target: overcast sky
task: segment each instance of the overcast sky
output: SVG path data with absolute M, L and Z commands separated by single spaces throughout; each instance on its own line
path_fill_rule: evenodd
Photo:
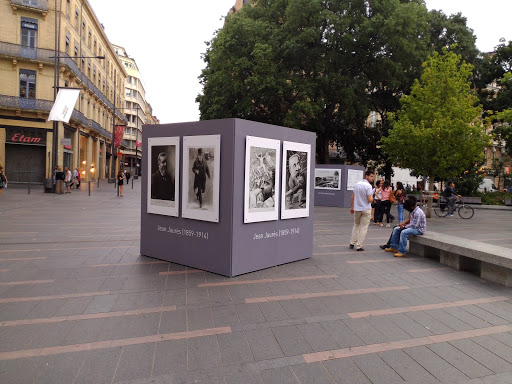
M 153 108 L 153 113 L 164 123 L 195 121 L 199 120 L 199 113 L 195 98 L 202 91 L 198 79 L 204 64 L 200 55 L 206 51 L 205 42 L 211 40 L 216 30 L 222 27 L 224 18 L 236 0 L 171 0 L 167 1 L 155 0 L 88 0 L 100 22 L 104 24 L 106 33 L 111 43 L 123 46 L 127 51 L 128 55 L 136 60 L 145 85 L 147 99 Z M 488 0 L 484 1 L 468 0 L 426 0 L 428 9 L 441 9 L 447 15 L 460 12 L 468 18 L 468 26 L 473 29 L 477 39 L 477 47 L 482 51 L 492 51 L 502 37 L 507 41 L 512 40 L 512 33 L 509 22 L 512 9 L 512 0 Z

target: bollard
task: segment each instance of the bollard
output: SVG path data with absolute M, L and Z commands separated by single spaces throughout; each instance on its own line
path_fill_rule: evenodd
M 88 184 L 88 194 L 90 197 L 91 193 L 91 183 L 89 179 Z
M 117 187 L 117 195 L 119 198 L 119 185 L 120 184 L 116 183 Z
M 100 186 L 100 177 L 98 177 L 97 182 L 97 188 L 101 187 Z
M 28 186 L 28 194 L 32 193 L 31 192 L 31 184 L 29 179 Z
M 132 177 L 132 188 L 133 190 L 134 181 Z

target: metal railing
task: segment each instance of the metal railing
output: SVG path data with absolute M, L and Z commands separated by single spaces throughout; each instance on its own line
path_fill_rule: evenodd
M 48 11 L 48 0 L 11 0 L 11 5 L 14 5 L 26 8 L 37 9 L 43 11 Z
M 50 64 L 54 64 L 54 59 L 50 57 L 56 56 L 54 50 L 39 48 L 32 48 L 5 42 L 0 42 L 0 55 L 3 55 L 14 58 L 21 58 Z M 61 58 L 58 59 L 60 65 L 63 65 L 69 68 L 79 80 L 99 98 L 105 105 L 108 109 L 112 110 L 114 107 L 110 101 L 79 68 L 72 58 L 64 52 L 57 53 Z M 126 117 L 116 108 L 116 116 L 124 122 L 127 123 Z

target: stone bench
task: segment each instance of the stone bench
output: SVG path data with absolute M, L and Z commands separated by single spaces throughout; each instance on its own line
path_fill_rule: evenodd
M 481 197 L 464 197 L 462 198 L 465 204 L 475 204 L 480 205 L 482 204 Z
M 512 250 L 502 247 L 485 243 L 434 232 L 428 232 L 420 236 L 411 236 L 409 239 L 409 250 L 408 254 L 423 257 L 436 259 L 442 264 L 461 270 L 469 271 L 478 275 L 483 279 L 494 282 L 508 287 L 512 287 Z

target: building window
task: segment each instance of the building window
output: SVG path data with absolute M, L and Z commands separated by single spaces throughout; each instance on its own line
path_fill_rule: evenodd
M 21 46 L 32 48 L 37 48 L 37 40 L 38 22 L 34 19 L 22 18 L 21 23 Z
M 91 30 L 89 28 L 88 35 L 88 47 L 91 48 L 92 34 Z
M 23 0 L 23 5 L 32 6 L 37 7 L 38 5 L 38 0 Z
M 85 40 L 86 25 L 86 21 L 84 19 L 82 22 L 82 29 L 81 33 L 82 37 L 82 40 Z
M 65 44 L 65 51 L 69 56 L 70 42 L 70 35 L 67 31 L 66 33 Z
M 78 30 L 79 24 L 79 11 L 77 7 L 75 10 L 75 29 Z
M 36 71 L 26 70 L 20 69 L 19 75 L 20 79 L 20 97 L 25 98 L 36 99 Z
M 75 58 L 76 56 L 75 60 L 79 60 L 78 59 L 77 57 L 79 56 L 79 47 L 78 43 L 75 42 L 74 53 Z
M 70 15 L 70 0 L 67 0 L 66 3 L 66 16 L 69 21 Z

